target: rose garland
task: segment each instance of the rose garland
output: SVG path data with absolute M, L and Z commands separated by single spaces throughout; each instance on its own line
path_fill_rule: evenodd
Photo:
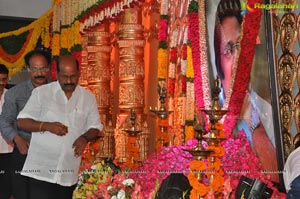
M 248 88 L 252 66 L 253 59 L 255 52 L 256 38 L 258 34 L 260 23 L 261 15 L 262 13 L 260 9 L 254 9 L 254 11 L 246 14 L 243 21 L 242 28 L 242 38 L 240 44 L 241 46 L 236 70 L 232 73 L 236 75 L 234 77 L 233 75 L 234 83 L 229 91 L 233 91 L 229 95 L 229 99 L 230 99 L 228 107 L 229 112 L 226 114 L 224 122 L 224 128 L 227 138 L 231 133 L 233 129 L 237 122 L 242 106 L 245 95 Z M 255 3 L 262 3 L 262 0 L 248 0 L 247 5 L 253 7 Z
M 191 1 L 189 6 L 188 13 L 189 11 L 188 20 L 188 37 L 191 43 L 192 55 L 192 61 L 194 69 L 194 85 L 196 101 L 198 110 L 200 110 L 204 108 L 202 81 L 201 74 L 201 65 L 199 39 L 199 28 L 198 7 L 198 2 L 196 1 Z
M 232 135 L 225 140 L 222 144 L 225 150 L 225 154 L 222 157 L 222 168 L 224 169 L 226 181 L 229 181 L 234 192 L 238 185 L 240 177 L 243 175 L 250 178 L 254 179 L 258 179 L 263 182 L 267 184 L 269 188 L 273 190 L 272 198 L 283 199 L 285 198 L 285 194 L 279 192 L 273 184 L 270 179 L 270 175 L 268 175 L 262 172 L 262 166 L 257 156 L 254 152 L 251 146 L 250 142 L 247 138 L 243 130 L 238 133 L 237 137 Z
M 172 146 L 170 147 L 166 147 L 159 151 L 151 154 L 143 163 L 140 167 L 133 171 L 129 173 L 129 177 L 136 180 L 141 186 L 141 190 L 145 198 L 152 198 L 155 194 L 159 185 L 162 181 L 172 173 L 177 173 L 179 172 L 185 174 L 183 175 L 188 175 L 189 169 L 189 163 L 192 159 L 192 155 L 184 150 L 187 146 Z

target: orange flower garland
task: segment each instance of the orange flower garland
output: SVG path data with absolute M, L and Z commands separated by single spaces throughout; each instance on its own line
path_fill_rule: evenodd
M 53 33 L 52 44 L 52 55 L 53 57 L 58 56 L 59 56 L 60 52 L 60 34 L 58 33 Z
M 3 58 L 3 60 L 11 63 L 16 62 L 20 56 L 24 53 L 25 50 L 28 45 L 29 41 L 33 38 L 32 37 L 33 30 L 31 30 L 33 29 L 29 30 L 29 33 L 27 37 L 25 42 L 22 47 L 17 53 L 13 55 L 6 53 L 6 52 L 2 47 L 0 44 L 0 50 L 1 58 Z
M 0 63 L 5 64 L 8 68 L 10 72 L 9 71 L 9 76 L 12 76 L 19 72 L 24 66 L 25 65 L 24 58 L 24 57 L 27 53 L 35 48 L 37 43 L 37 38 L 41 37 L 43 33 L 42 41 L 42 45 L 46 46 L 50 43 L 49 39 L 50 31 L 48 27 L 45 26 L 49 26 L 52 14 L 52 9 L 51 9 L 48 11 L 42 16 L 27 26 L 21 28 L 17 30 L 4 33 L 0 33 L 0 38 L 3 38 L 8 37 L 12 35 L 17 35 L 17 36 L 25 32 L 29 31 L 31 32 L 28 36 L 26 41 L 21 49 L 21 52 L 18 52 L 16 55 L 10 56 L 2 50 L 2 53 L 0 53 Z
M 161 79 L 166 79 L 167 73 L 168 56 L 168 53 L 166 49 L 164 49 L 160 48 L 158 51 L 158 78 Z
M 188 140 L 194 138 L 195 136 L 194 126 L 186 125 L 185 128 L 185 132 L 186 140 Z
M 200 197 L 198 196 L 204 197 L 207 193 L 209 190 L 209 186 L 207 186 L 200 182 L 198 180 L 196 177 L 195 172 L 203 172 L 208 168 L 203 160 L 192 160 L 190 163 L 190 173 L 188 174 L 188 178 L 191 185 L 193 189 L 192 190 L 190 195 L 190 199 L 194 198 L 197 199 Z

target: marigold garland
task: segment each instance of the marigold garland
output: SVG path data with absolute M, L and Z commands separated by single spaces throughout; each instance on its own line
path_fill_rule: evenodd
M 186 135 L 185 139 L 187 140 L 191 139 L 195 137 L 194 126 L 186 125 L 185 128 L 185 137 Z
M 167 73 L 167 66 L 168 60 L 167 62 L 168 53 L 166 49 L 161 49 L 161 47 L 158 51 L 158 78 L 161 79 L 166 79 Z
M 192 172 L 190 172 L 187 177 L 188 177 L 188 179 L 190 183 L 190 185 L 194 188 L 191 191 L 190 195 L 190 199 L 199 199 L 199 196 L 203 197 L 207 194 L 209 190 L 209 186 L 204 185 L 203 183 L 199 183 L 199 182 L 194 173 Z
M 1 53 L 0 56 L 0 63 L 1 63 L 7 66 L 10 72 L 9 71 L 9 76 L 12 76 L 19 72 L 24 66 L 25 65 L 24 58 L 25 55 L 36 47 L 37 42 L 37 38 L 39 38 L 43 33 L 44 35 L 42 39 L 42 45 L 48 46 L 49 42 L 47 34 L 50 34 L 49 29 L 49 28 L 45 26 L 49 26 L 52 14 L 52 9 L 50 9 L 42 16 L 27 26 L 21 28 L 17 30 L 4 33 L 0 33 L 0 38 L 3 38 L 8 37 L 12 35 L 19 35 L 25 32 L 32 30 L 32 34 L 30 34 L 30 39 L 26 40 L 23 47 L 22 48 L 22 53 L 18 54 L 18 57 L 13 57 L 10 61 L 6 61 L 8 60 L 5 53 Z M 12 61 L 14 62 L 9 62 Z
M 15 54 L 13 55 L 6 53 L 6 52 L 2 47 L 0 44 L 0 51 L 1 57 L 4 61 L 12 63 L 16 62 L 18 59 L 24 52 L 29 42 L 32 38 L 33 29 L 32 31 L 32 29 L 28 31 L 29 33 L 26 38 L 26 40 L 23 44 L 23 45 L 19 51 Z

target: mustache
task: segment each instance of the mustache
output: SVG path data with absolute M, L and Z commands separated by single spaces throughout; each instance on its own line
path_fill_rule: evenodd
M 65 83 L 64 86 L 75 86 L 75 84 L 73 83 Z
M 38 75 L 40 76 L 36 76 L 33 78 L 38 79 L 45 79 L 46 77 L 42 75 Z

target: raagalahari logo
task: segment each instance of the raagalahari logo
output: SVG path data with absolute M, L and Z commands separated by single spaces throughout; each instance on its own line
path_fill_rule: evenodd
M 247 13 L 252 12 L 256 9 L 262 9 L 270 11 L 276 10 L 291 9 L 296 9 L 298 8 L 298 4 L 287 4 L 283 3 L 267 4 L 255 3 L 253 7 L 251 7 L 244 1 L 242 1 L 241 4 L 241 14 L 242 16 L 246 14 Z

